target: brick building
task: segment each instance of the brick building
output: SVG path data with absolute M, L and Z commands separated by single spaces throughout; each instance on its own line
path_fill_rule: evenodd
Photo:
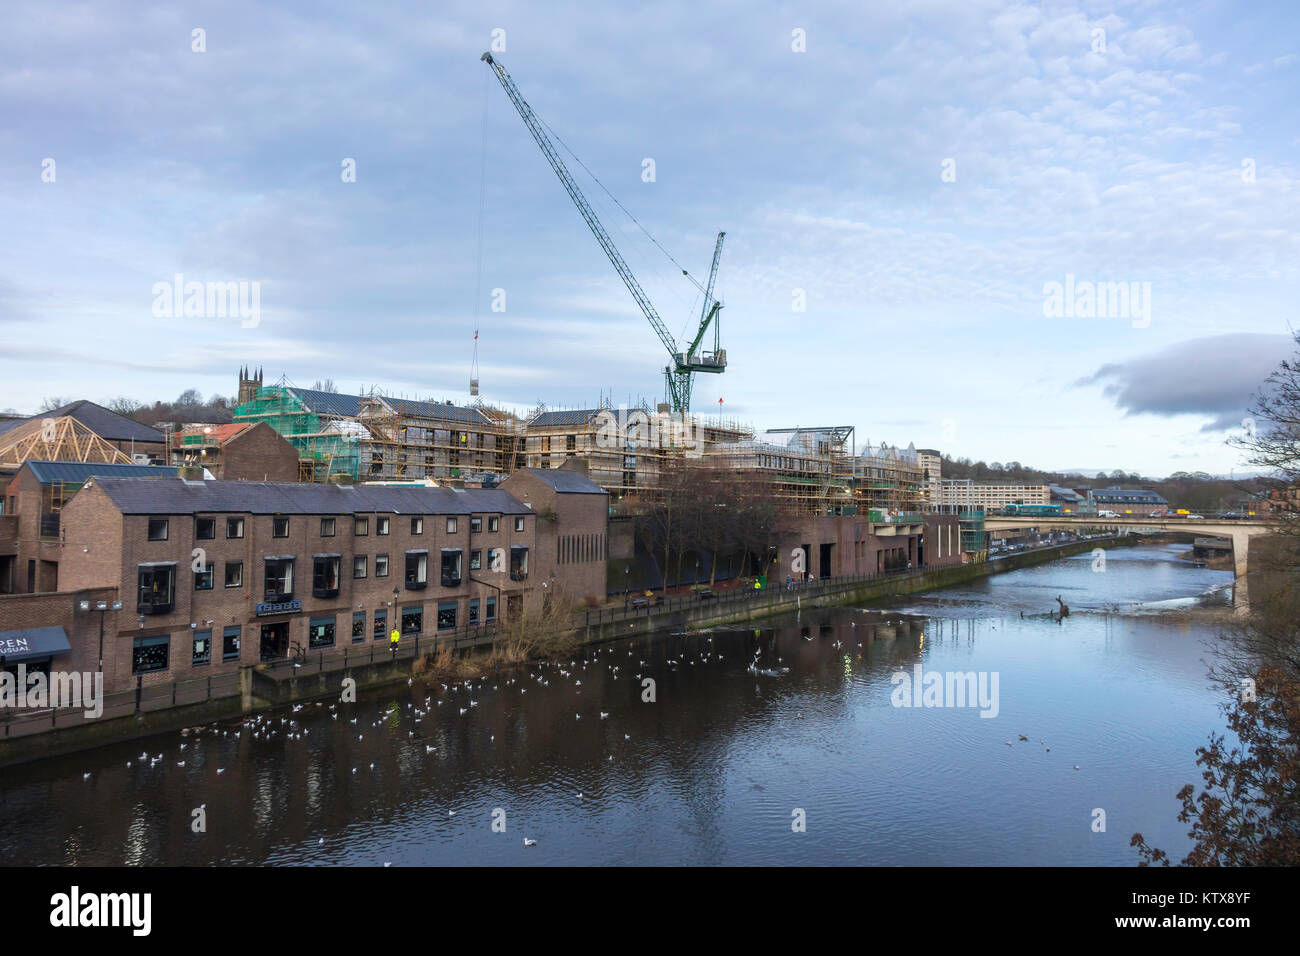
M 25 594 L 59 590 L 58 569 L 61 551 L 60 518 L 62 509 L 90 477 L 177 477 L 177 469 L 173 467 L 86 462 L 49 461 L 27 461 L 15 471 L 0 470 L 0 594 Z
M 609 556 L 608 525 L 608 492 L 586 476 L 586 459 L 572 458 L 556 469 L 520 469 L 499 485 L 538 514 L 535 571 L 549 587 L 556 586 L 568 596 L 578 601 L 603 600 L 607 589 L 607 563 Z
M 405 641 L 507 620 L 540 609 L 543 591 L 529 575 L 536 547 L 538 516 L 505 490 L 106 478 L 90 480 L 63 511 L 65 543 L 59 578 L 66 589 L 117 588 L 126 608 L 110 618 L 105 652 L 106 688 L 130 687 L 138 674 L 147 682 L 166 682 L 226 671 L 267 659 L 352 643 L 387 645 L 395 625 Z M 556 567 L 557 585 L 567 586 L 566 567 Z
M 200 425 L 186 428 L 175 436 L 172 461 L 178 464 L 201 466 L 208 469 L 216 479 L 279 482 L 296 482 L 300 479 L 298 450 L 264 422 L 245 422 L 223 425 Z

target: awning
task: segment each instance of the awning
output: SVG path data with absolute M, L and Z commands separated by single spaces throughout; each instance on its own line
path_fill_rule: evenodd
M 341 557 L 341 553 L 316 553 L 311 556 L 314 558 L 337 558 Z
M 47 626 L 35 628 L 5 631 L 0 632 L 0 656 L 6 664 L 62 654 L 70 651 L 70 643 L 62 626 Z
M 427 554 L 429 553 L 427 549 L 417 549 L 413 550 L 407 550 L 404 552 L 408 555 L 419 554 Z
M 287 560 L 292 561 L 296 559 L 296 555 L 289 554 L 291 555 L 267 555 L 263 556 L 264 561 L 281 560 Z

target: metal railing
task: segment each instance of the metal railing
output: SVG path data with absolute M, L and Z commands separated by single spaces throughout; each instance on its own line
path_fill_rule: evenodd
M 0 708 L 0 740 L 65 729 L 110 719 L 163 710 L 237 696 L 240 692 L 238 670 L 168 683 L 146 685 L 137 677 L 137 687 L 104 694 L 102 700 L 102 712 L 99 717 L 87 717 L 85 705 L 35 709 Z

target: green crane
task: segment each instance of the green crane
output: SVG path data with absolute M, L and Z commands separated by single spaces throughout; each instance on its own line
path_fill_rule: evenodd
M 665 367 L 665 395 L 674 413 L 686 413 L 690 408 L 694 373 L 723 373 L 727 363 L 726 351 L 720 347 L 720 313 L 723 304 L 712 297 L 725 233 L 718 233 L 707 285 L 697 332 L 687 347 L 681 349 L 628 266 L 561 158 L 541 122 L 521 94 L 508 73 L 489 51 L 481 57 L 493 70 L 506 93 L 593 234 L 668 352 L 672 364 Z M 709 327 L 713 330 L 712 351 L 699 351 Z M 699 288 L 699 284 L 683 269 L 684 274 Z

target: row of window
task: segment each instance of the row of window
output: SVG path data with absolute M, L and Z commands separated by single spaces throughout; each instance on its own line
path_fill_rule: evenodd
M 174 603 L 177 565 L 171 561 L 138 565 L 138 614 L 162 614 L 171 612 Z M 295 589 L 295 556 L 264 557 L 264 602 L 275 603 L 293 600 Z M 312 556 L 312 596 L 331 599 L 339 594 L 342 554 Z M 412 549 L 404 554 L 404 585 L 409 590 L 424 589 L 428 584 L 429 551 Z M 442 587 L 460 587 L 463 577 L 463 550 L 443 549 L 440 553 L 440 583 Z M 512 580 L 527 580 L 529 548 L 518 546 L 510 549 L 509 572 Z M 225 588 L 243 588 L 243 561 L 225 561 L 223 579 Z M 213 590 L 215 585 L 215 563 L 193 570 L 195 591 Z M 357 555 L 352 558 L 353 580 L 367 579 L 370 569 L 370 555 Z M 504 549 L 492 549 L 489 553 L 488 571 L 506 571 Z M 373 567 L 376 579 L 389 576 L 390 560 L 388 555 L 375 555 Z M 472 549 L 469 556 L 469 571 L 483 571 L 483 550 Z
M 170 665 L 171 638 L 167 635 L 135 638 L 133 645 L 132 673 L 139 674 L 167 670 Z M 309 619 L 308 636 L 308 649 L 321 649 L 335 646 L 337 634 L 337 617 L 333 615 L 314 616 Z M 203 666 L 212 663 L 214 650 L 213 630 L 192 630 L 191 666 Z M 489 597 L 481 603 L 478 598 L 470 599 L 466 626 L 493 623 L 497 620 L 497 597 Z M 241 654 L 242 626 L 224 627 L 221 639 L 221 662 L 240 661 Z M 424 627 L 424 607 L 418 605 L 401 608 L 400 632 L 403 637 L 422 635 Z M 437 605 L 436 630 L 441 631 L 455 630 L 458 625 L 458 604 L 454 601 L 444 601 Z M 389 641 L 387 609 L 376 609 L 372 614 L 370 632 L 374 641 Z M 365 642 L 367 630 L 365 610 L 352 613 L 351 638 L 353 643 Z
M 216 536 L 216 517 L 195 517 L 195 540 L 213 540 Z M 148 539 L 152 541 L 168 541 L 169 517 L 149 518 L 148 527 Z M 239 539 L 244 537 L 245 519 L 241 517 L 226 518 L 226 539 Z M 290 519 L 286 517 L 272 517 L 272 536 L 278 538 L 290 537 Z M 321 517 L 320 522 L 320 537 L 332 537 L 336 535 L 336 517 Z M 353 536 L 368 536 L 370 519 L 366 517 L 353 517 Z M 382 536 L 390 534 L 390 517 L 376 516 L 376 535 Z M 424 516 L 411 516 L 410 521 L 410 534 L 423 535 Z M 483 517 L 473 515 L 469 520 L 471 533 L 481 533 L 483 529 Z M 500 516 L 487 516 L 487 529 L 489 533 L 499 532 Z M 458 534 L 459 518 L 446 517 L 446 533 Z M 525 531 L 525 516 L 514 516 L 514 531 L 521 532 Z

